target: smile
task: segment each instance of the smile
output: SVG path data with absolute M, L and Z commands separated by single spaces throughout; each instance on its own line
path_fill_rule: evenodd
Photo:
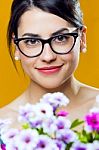
M 48 75 L 56 73 L 58 73 L 61 69 L 63 65 L 59 65 L 61 66 L 53 66 L 47 67 L 37 68 L 37 70 L 41 73 Z

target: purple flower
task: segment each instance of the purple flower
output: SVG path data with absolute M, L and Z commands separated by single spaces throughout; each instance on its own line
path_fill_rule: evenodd
M 33 150 L 36 145 L 38 137 L 38 132 L 35 130 L 29 129 L 25 129 L 27 130 L 22 130 L 18 136 L 16 138 L 14 142 L 14 143 L 16 146 L 17 148 L 18 146 L 18 150 Z
M 1 140 L 2 138 L 3 142 L 7 144 L 8 143 L 9 143 L 14 140 L 15 137 L 19 134 L 19 130 L 17 129 L 9 129 L 7 132 L 2 135 L 1 136 Z
M 35 115 L 39 117 L 40 118 L 44 119 L 45 118 L 51 118 L 53 115 L 53 109 L 51 105 L 47 103 L 43 103 L 45 102 L 41 103 L 37 103 L 34 108 Z
M 57 143 L 53 143 L 55 142 L 49 137 L 45 135 L 40 135 L 38 139 L 38 141 L 36 145 L 37 145 L 35 149 L 36 150 L 59 150 L 59 149 L 56 144 Z
M 57 108 L 61 106 L 66 106 L 69 102 L 69 100 L 63 93 L 57 92 L 53 93 L 48 93 L 44 95 L 40 101 L 42 102 L 49 103 L 53 108 L 54 113 L 55 112 Z
M 57 140 L 54 140 L 56 144 L 59 149 L 60 150 L 65 150 L 66 148 L 66 144 L 65 143 L 61 141 L 56 139 Z
M 72 130 L 68 129 L 64 129 L 57 131 L 56 136 L 57 139 L 63 141 L 65 143 L 75 142 L 77 140 L 77 136 L 76 135 Z
M 99 150 L 99 141 L 94 141 L 93 144 L 94 148 L 97 150 Z
M 1 150 L 6 150 L 6 145 L 5 144 L 1 144 Z
M 68 128 L 69 129 L 71 125 L 71 122 L 67 119 L 65 118 L 64 120 L 64 117 L 59 116 L 55 121 L 56 126 L 57 130 L 64 129 Z
M 55 133 L 57 129 L 55 122 L 56 118 L 54 115 L 52 118 L 44 120 L 42 126 L 44 133 L 46 133 L 52 137 L 53 137 L 53 136 Z
M 29 119 L 29 124 L 31 128 L 38 128 L 38 129 L 42 127 L 42 120 L 41 119 L 36 117 L 37 118 L 34 118 L 30 120 Z
M 88 126 L 89 126 L 93 129 L 91 130 L 99 131 L 99 113 L 96 112 L 94 113 L 95 112 L 88 114 L 85 119 Z
M 34 105 L 32 105 L 28 103 L 26 105 L 22 106 L 20 106 L 19 113 L 20 115 L 18 119 L 20 122 L 27 122 L 29 118 L 36 116 L 35 115 L 34 110 L 33 112 L 34 108 Z
M 68 114 L 69 113 L 63 110 L 62 110 L 58 112 L 57 115 L 58 116 L 66 117 Z
M 70 150 L 90 150 L 88 149 L 87 148 L 87 144 L 82 143 L 78 142 L 75 142 L 72 146 Z

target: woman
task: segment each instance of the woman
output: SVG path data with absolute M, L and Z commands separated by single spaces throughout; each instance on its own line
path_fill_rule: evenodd
M 84 84 L 77 81 L 73 75 L 78 65 L 79 61 L 79 57 L 80 53 L 86 52 L 86 28 L 83 23 L 82 13 L 80 9 L 79 1 L 75 0 L 40 0 L 14 0 L 12 4 L 11 13 L 8 29 L 8 43 L 10 55 L 14 62 L 20 60 L 23 70 L 27 73 L 30 78 L 30 83 L 26 90 L 22 95 L 17 98 L 11 103 L 5 107 L 0 110 L 0 118 L 11 118 L 13 121 L 13 126 L 17 126 L 19 124 L 15 121 L 18 115 L 18 109 L 20 105 L 24 105 L 28 102 L 33 104 L 39 101 L 42 95 L 49 92 L 57 92 L 59 91 L 65 94 L 70 100 L 69 105 L 65 108 L 70 114 L 70 119 L 79 118 L 83 119 L 84 116 L 88 111 L 91 107 L 95 105 L 95 97 L 99 94 L 99 90 Z M 15 44 L 15 49 L 14 56 L 11 48 L 12 44 Z

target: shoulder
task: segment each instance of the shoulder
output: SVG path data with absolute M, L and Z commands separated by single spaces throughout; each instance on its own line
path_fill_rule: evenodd
M 0 119 L 3 119 L 10 118 L 14 120 L 15 120 L 16 116 L 18 115 L 19 107 L 19 98 L 17 98 L 11 102 L 3 107 L 1 108 L 0 109 Z
M 85 84 L 81 84 L 80 89 L 80 98 L 84 100 L 85 104 L 87 105 L 87 104 L 93 107 L 95 104 L 96 106 L 96 97 L 99 96 L 99 89 L 91 86 L 89 86 Z
M 7 116 L 12 114 L 13 112 L 14 114 L 18 112 L 20 106 L 25 105 L 26 101 L 24 96 L 22 95 L 21 95 L 17 97 L 8 104 L 5 106 L 1 108 L 0 109 L 0 118 L 2 115 L 5 116 L 3 115 Z
M 13 112 L 9 107 L 8 105 L 0 109 L 0 119 L 4 119 L 9 118 L 12 116 L 12 112 Z
M 7 106 L 0 108 L 0 118 L 4 118 L 8 116 L 5 116 L 6 115 L 8 114 L 9 110 Z M 4 116 L 5 116 L 5 117 Z
M 4 128 L 5 130 L 7 126 L 7 128 L 12 124 L 13 120 L 12 122 L 11 112 L 6 105 L 5 107 L 1 108 L 0 109 L 0 132 L 2 132 Z
M 23 96 L 22 95 L 18 97 L 12 101 L 12 102 L 5 106 L 1 108 L 0 109 L 0 120 L 5 120 L 7 119 L 11 120 L 13 128 L 14 126 L 15 128 L 18 124 L 19 109 L 19 107 L 25 104 L 25 101 Z
M 1 109 L 0 110 L 0 120 L 5 122 L 7 122 L 5 121 L 10 122 L 9 125 L 9 127 L 18 127 L 19 126 L 18 119 L 18 114 L 19 116 L 18 111 L 15 110 L 10 107 L 10 105 L 8 105 L 6 106 Z
M 91 86 L 89 86 L 85 84 L 81 84 L 81 88 L 82 92 L 86 94 L 88 96 L 93 97 L 97 97 L 95 96 L 99 95 L 99 89 Z
M 92 103 L 94 106 L 95 101 L 96 103 L 96 98 L 99 94 L 99 89 L 88 85 L 80 82 L 77 80 L 76 80 L 78 87 L 79 91 L 78 89 L 77 97 L 79 100 L 84 102 L 85 103 Z
M 99 95 L 99 88 L 94 87 L 83 83 L 78 80 L 77 81 L 74 77 L 74 80 L 75 86 L 77 90 L 75 91 L 77 91 L 76 94 L 78 97 L 82 99 L 82 98 L 85 99 L 91 99 L 96 98 L 97 95 Z

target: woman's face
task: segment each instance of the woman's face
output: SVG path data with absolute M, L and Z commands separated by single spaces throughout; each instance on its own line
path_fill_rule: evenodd
M 40 56 L 35 57 L 31 58 L 24 56 L 16 47 L 15 56 L 16 56 L 20 57 L 23 69 L 28 75 L 32 81 L 45 88 L 50 89 L 56 88 L 59 87 L 70 78 L 73 74 L 78 64 L 79 60 L 79 55 L 81 44 L 83 41 L 81 43 L 81 38 L 82 37 L 78 36 L 74 47 L 72 51 L 70 53 L 62 55 L 54 53 L 51 49 L 48 43 L 45 44 L 44 47 L 43 51 Z M 43 11 L 37 8 L 34 8 L 26 12 L 21 16 L 19 25 L 18 30 L 18 38 L 23 37 L 31 37 L 31 34 L 36 35 L 36 37 L 39 37 L 43 39 L 47 39 L 51 37 L 53 35 L 57 33 L 58 34 L 72 32 L 76 29 L 66 21 L 63 19 L 57 16 Z

